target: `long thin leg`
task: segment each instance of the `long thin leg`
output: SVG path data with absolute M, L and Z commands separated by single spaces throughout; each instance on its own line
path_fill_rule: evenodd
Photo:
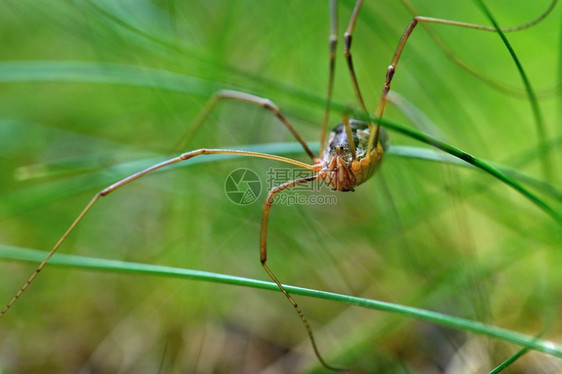
M 208 117 L 220 100 L 234 100 L 248 103 L 262 107 L 273 113 L 288 129 L 301 145 L 313 162 L 316 158 L 304 140 L 292 125 L 287 118 L 283 115 L 278 106 L 268 99 L 241 92 L 229 90 L 221 90 L 212 97 L 193 121 L 187 134 L 182 138 L 189 139 L 194 134 Z
M 360 104 L 362 110 L 366 113 L 368 113 L 364 100 L 362 96 L 352 61 L 351 48 L 353 32 L 359 15 L 360 10 L 363 4 L 363 0 L 358 0 L 355 5 L 345 36 L 345 49 L 344 53 L 346 58 L 352 82 L 356 96 Z M 380 130 L 380 123 L 375 127 L 372 123 L 368 123 L 371 135 L 369 141 L 367 153 L 369 155 L 372 149 L 372 144 L 377 144 Z M 352 141 L 348 133 L 348 137 L 351 145 Z M 350 125 L 346 125 L 346 129 L 347 131 Z M 374 143 L 370 143 L 372 139 Z
M 312 170 L 313 166 L 294 160 L 280 156 L 247 151 L 220 149 L 200 149 L 185 153 L 152 166 L 136 173 L 117 182 L 98 192 L 80 213 L 74 221 L 49 252 L 45 258 L 16 294 L 4 308 L 0 312 L 0 318 L 5 315 L 12 306 L 29 286 L 70 233 L 72 232 L 85 215 L 94 205 L 99 199 L 149 173 L 175 163 L 187 160 L 200 155 L 223 154 L 246 156 L 269 159 L 287 163 Z
M 330 5 L 330 18 L 331 28 L 329 50 L 329 75 L 328 82 L 326 106 L 322 125 L 322 129 L 320 141 L 321 148 L 320 149 L 320 155 L 322 155 L 324 150 L 327 131 L 327 127 L 329 120 L 329 116 L 333 92 L 333 88 L 335 71 L 335 55 L 337 44 L 337 0 L 331 0 Z
M 481 25 L 442 19 L 429 17 L 415 16 L 406 28 L 399 42 L 390 65 L 387 69 L 386 77 L 381 96 L 376 112 L 376 116 L 381 119 L 387 102 L 387 96 L 390 89 L 392 80 L 394 76 L 396 69 L 398 63 L 404 48 L 410 36 L 418 23 L 435 23 L 461 27 L 466 28 L 487 31 L 496 32 L 497 30 L 492 27 Z M 380 130 L 380 125 L 378 125 L 376 131 L 371 133 L 368 149 L 370 151 L 377 144 Z
M 356 75 L 353 64 L 351 52 L 351 48 L 353 33 L 358 18 L 359 12 L 363 4 L 363 0 L 358 0 L 356 4 L 352 13 L 348 27 L 344 35 L 344 53 L 347 63 L 355 93 L 362 109 L 365 113 L 369 113 L 368 112 L 361 93 Z
M 291 295 L 286 290 L 271 270 L 266 264 L 267 258 L 267 233 L 270 210 L 274 202 L 275 195 L 285 190 L 301 184 L 312 182 L 320 178 L 320 174 L 315 175 L 286 182 L 270 190 L 264 204 L 260 237 L 260 261 L 265 270 L 271 278 L 277 285 L 297 312 L 306 330 L 316 355 L 318 359 L 328 370 L 341 371 L 346 369 L 334 367 L 326 363 L 326 362 L 322 357 L 317 346 L 312 330 L 309 323 L 302 310 Z
M 499 82 L 481 73 L 476 69 L 465 62 L 451 50 L 451 49 L 428 24 L 422 24 L 422 25 L 428 34 L 450 59 L 456 64 L 473 76 L 501 92 L 513 95 L 518 92 L 516 88 Z M 505 33 L 514 32 L 527 29 L 539 23 L 551 13 L 558 1 L 559 0 L 552 0 L 546 10 L 534 19 L 524 24 L 514 26 L 500 29 Z M 402 3 L 414 17 L 418 15 L 418 13 L 414 7 L 410 4 L 408 0 L 401 0 Z M 493 27 L 485 27 L 484 29 L 490 31 L 496 31 Z

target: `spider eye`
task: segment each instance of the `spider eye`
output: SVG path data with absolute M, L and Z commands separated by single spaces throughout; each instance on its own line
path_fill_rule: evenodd
M 345 145 L 341 144 L 340 144 L 335 147 L 336 154 L 340 155 L 345 153 L 347 147 Z

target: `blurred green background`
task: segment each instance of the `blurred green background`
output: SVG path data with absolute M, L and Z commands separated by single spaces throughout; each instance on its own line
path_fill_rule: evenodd
M 324 106 L 302 99 L 308 95 L 323 101 L 328 82 L 329 1 L 57 1 L 8 0 L 0 2 L 0 245 L 49 250 L 97 191 L 157 159 L 202 147 L 241 147 L 295 141 L 270 112 L 234 101 L 221 103 L 197 133 L 185 139 L 190 124 L 216 89 L 236 89 L 269 98 L 279 105 L 307 141 L 318 142 Z M 438 311 L 561 342 L 561 229 L 552 218 L 510 188 L 482 172 L 445 163 L 388 155 L 377 175 L 352 193 L 336 193 L 336 205 L 274 206 L 269 229 L 269 263 L 281 282 Z M 218 284 L 47 266 L 30 288 L 0 322 L 0 372 L 128 372 L 269 373 L 321 371 L 299 319 L 282 294 Z M 550 144 L 550 169 L 544 172 L 539 155 L 549 147 L 539 142 L 535 119 L 515 65 L 497 34 L 440 25 L 431 26 L 460 59 L 507 89 L 499 90 L 468 73 L 452 61 L 421 26 L 415 30 L 399 64 L 392 89 L 423 114 L 413 121 L 396 106 L 389 106 L 384 117 L 409 127 L 419 128 L 482 159 L 516 169 L 544 183 L 537 193 L 560 212 L 560 81 L 560 5 L 544 21 L 527 30 L 507 34 L 537 96 Z M 252 169 L 265 181 L 274 161 L 241 158 L 174 168 L 142 179 L 100 200 L 62 246 L 60 252 L 202 270 L 268 280 L 259 262 L 258 240 L 265 185 L 258 203 L 235 206 L 224 193 L 226 175 L 240 167 Z M 496 340 L 389 314 L 298 296 L 328 363 L 364 370 L 393 373 L 488 372 L 521 348 Z M 392 1 L 367 1 L 358 20 L 352 50 L 360 84 L 369 108 L 375 108 L 393 50 L 412 16 L 402 4 Z M 421 15 L 487 24 L 490 22 L 472 1 L 417 1 L 411 1 Z M 498 0 L 488 5 L 501 26 L 520 25 L 545 11 L 549 1 L 517 2 Z M 0 264 L 0 303 L 7 303 L 37 265 L 4 260 Z M 510 366 L 508 372 L 550 373 L 562 370 L 562 360 L 531 351 Z M 334 101 L 357 108 L 339 40 Z M 354 2 L 339 2 L 339 34 L 343 36 Z M 427 146 L 390 132 L 392 145 Z M 305 153 L 283 154 L 307 162 Z M 332 112 L 332 127 L 341 115 Z

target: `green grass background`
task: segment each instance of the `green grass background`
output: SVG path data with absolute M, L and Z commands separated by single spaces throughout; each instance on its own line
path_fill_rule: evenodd
M 292 142 L 290 134 L 265 110 L 240 103 L 222 103 L 195 136 L 183 140 L 190 124 L 213 93 L 220 88 L 236 89 L 270 98 L 279 105 L 307 141 L 318 142 L 327 82 L 329 14 L 327 1 L 140 1 L 6 1 L 0 3 L 0 245 L 49 250 L 95 193 L 107 185 L 168 155 L 203 147 L 259 147 L 265 151 L 276 151 L 269 143 Z M 483 172 L 455 165 L 389 154 L 377 175 L 352 193 L 336 193 L 337 205 L 274 206 L 270 219 L 268 263 L 283 283 L 421 308 L 477 321 L 561 343 L 561 226 L 520 194 Z M 0 323 L 0 371 L 5 372 L 288 372 L 321 372 L 297 315 L 281 294 L 262 290 L 171 278 L 48 266 Z M 416 107 L 426 120 L 408 118 L 399 107 L 389 106 L 384 118 L 428 133 L 479 158 L 517 170 L 539 182 L 528 187 L 556 211 L 560 212 L 560 5 L 547 19 L 529 30 L 507 34 L 537 96 L 546 129 L 547 144 L 541 143 L 530 103 L 513 60 L 497 34 L 440 25 L 432 27 L 461 59 L 509 90 L 498 91 L 469 74 L 449 59 L 421 27 L 410 38 L 393 83 L 393 91 Z M 91 257 L 171 266 L 269 280 L 259 263 L 258 240 L 265 186 L 259 201 L 249 206 L 236 206 L 224 195 L 225 176 L 239 167 L 251 168 L 265 181 L 275 162 L 240 158 L 175 167 L 136 182 L 99 201 L 59 251 Z M 490 338 L 405 317 L 302 296 L 296 298 L 310 320 L 322 352 L 330 363 L 371 371 L 398 373 L 489 372 L 522 347 Z M 367 2 L 359 19 L 352 49 L 361 87 L 369 108 L 376 106 L 388 63 L 411 16 L 398 1 Z M 422 15 L 486 24 L 490 21 L 472 1 L 415 1 L 414 5 Z M 504 0 L 488 4 L 500 26 L 521 25 L 537 16 L 549 5 L 544 1 L 516 3 Z M 0 295 L 6 303 L 37 265 L 5 260 L 0 263 Z M 561 359 L 531 350 L 508 367 L 508 373 L 561 371 Z M 334 99 L 339 104 L 357 108 L 343 57 L 340 37 Z M 389 131 L 392 145 L 429 147 L 406 136 Z M 338 11 L 342 36 L 354 2 L 342 1 Z M 283 145 L 280 153 L 308 162 L 299 148 Z M 547 153 L 549 167 L 545 172 L 540 155 Z M 337 123 L 340 115 L 334 110 L 331 123 Z

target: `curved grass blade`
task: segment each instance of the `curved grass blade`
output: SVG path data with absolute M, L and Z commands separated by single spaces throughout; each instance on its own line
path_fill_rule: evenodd
M 533 193 L 524 187 L 512 178 L 486 162 L 429 135 L 416 130 L 407 128 L 399 124 L 363 114 L 358 113 L 356 116 L 367 121 L 374 123 L 378 123 L 387 128 L 395 131 L 432 146 L 441 150 L 482 170 L 516 190 L 553 218 L 559 225 L 562 225 L 562 215 Z
M 505 45 L 511 56 L 521 77 L 535 120 L 535 125 L 539 141 L 538 143 L 542 145 L 546 144 L 548 138 L 544 121 L 535 93 L 519 59 L 504 33 L 491 13 L 482 0 L 474 0 L 492 24 Z M 541 145 L 541 161 L 544 175 L 547 180 L 551 181 L 553 177 L 553 172 L 552 163 L 550 159 L 550 153 L 548 153 L 548 149 Z
M 562 192 L 550 183 L 542 181 L 520 172 L 518 168 L 534 161 L 540 154 L 536 147 L 532 146 L 527 149 L 519 150 L 514 157 L 510 157 L 504 162 L 514 166 L 510 167 L 486 161 L 505 174 L 534 188 L 562 202 Z M 417 107 L 399 94 L 395 92 L 388 95 L 389 102 L 395 106 L 421 131 L 441 139 L 445 139 L 445 137 L 436 124 L 432 121 Z M 399 156 L 448 163 L 463 166 L 473 166 L 463 161 L 453 157 L 449 154 L 437 152 L 435 150 L 409 146 L 391 146 L 391 151 L 386 154 L 394 154 Z M 562 135 L 547 142 L 544 146 L 553 151 L 559 149 L 562 144 Z
M 391 145 L 387 151 L 387 155 L 435 162 L 474 168 L 475 166 L 461 159 L 454 157 L 447 153 L 438 152 L 432 149 L 411 146 L 399 145 Z M 516 180 L 520 181 L 553 198 L 562 202 L 562 192 L 554 185 L 532 177 L 513 168 L 493 163 L 489 163 L 499 171 Z
M 329 292 L 291 286 L 286 286 L 287 291 L 293 294 L 338 302 L 370 309 L 392 313 L 437 324 L 451 328 L 488 336 L 548 354 L 562 359 L 562 346 L 552 342 L 542 340 L 506 329 L 488 325 L 478 322 L 418 308 Z M 146 264 L 62 254 L 57 253 L 53 256 L 49 264 L 52 265 L 101 271 L 128 273 L 171 277 L 241 286 L 280 292 L 275 283 L 222 274 L 157 265 Z M 9 246 L 0 244 L 0 259 L 30 262 L 39 262 L 44 259 L 46 252 Z
M 499 92 L 510 95 L 514 97 L 524 97 L 525 93 L 521 91 L 518 87 L 502 82 L 497 81 L 491 77 L 480 72 L 461 59 L 427 23 L 421 23 L 421 25 L 436 44 L 454 63 L 474 77 L 480 80 Z M 558 0 L 552 0 L 551 2 L 545 11 L 535 19 L 524 25 L 511 28 L 509 31 L 519 31 L 535 25 L 551 14 L 553 9 L 557 4 Z M 420 15 L 413 7 L 408 0 L 400 0 L 413 16 Z M 551 90 L 546 89 L 544 93 Z

